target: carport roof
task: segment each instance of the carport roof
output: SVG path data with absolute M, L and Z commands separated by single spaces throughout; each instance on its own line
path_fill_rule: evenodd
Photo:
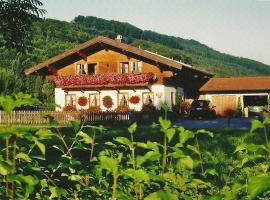
M 203 93 L 219 92 L 221 92 L 219 93 L 233 91 L 231 92 L 251 91 L 270 91 L 270 76 L 259 76 L 255 77 L 240 77 L 220 78 L 212 78 L 205 84 L 200 88 L 200 92 Z

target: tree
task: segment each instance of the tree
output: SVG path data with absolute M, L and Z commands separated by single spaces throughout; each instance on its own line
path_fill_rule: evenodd
M 45 10 L 40 8 L 44 4 L 39 0 L 0 0 L 0 45 L 10 49 L 14 48 L 18 51 L 23 52 L 30 47 L 31 29 L 32 23 L 46 12 Z

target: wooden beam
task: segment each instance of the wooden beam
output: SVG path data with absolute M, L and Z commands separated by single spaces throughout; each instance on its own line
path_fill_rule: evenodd
M 78 51 L 77 53 L 83 60 L 87 61 L 87 55 L 82 51 Z

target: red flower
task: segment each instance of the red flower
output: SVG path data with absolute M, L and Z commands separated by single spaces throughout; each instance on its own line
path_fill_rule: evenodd
M 149 112 L 154 111 L 156 110 L 155 106 L 152 104 L 147 104 L 143 105 L 143 106 L 141 111 L 145 112 Z
M 131 96 L 129 100 L 130 103 L 134 104 L 138 104 L 140 101 L 140 97 L 136 95 L 135 96 Z
M 88 100 L 86 97 L 79 97 L 78 102 L 79 105 L 81 106 L 85 106 L 87 104 Z
M 72 106 L 64 106 L 63 109 L 63 111 L 69 112 L 74 111 L 76 111 L 76 108 Z
M 154 75 L 155 74 L 149 73 L 146 73 L 142 74 L 103 74 L 87 75 L 67 76 L 56 76 L 51 80 L 54 81 L 57 86 L 71 86 L 90 85 L 103 85 L 112 84 L 116 85 L 127 84 L 133 84 L 146 83 L 153 79 Z
M 101 108 L 98 106 L 91 106 L 86 110 L 89 112 L 101 112 Z
M 112 107 L 113 106 L 113 102 L 111 97 L 110 96 L 106 96 L 104 97 L 103 98 L 103 103 L 104 107 L 108 108 L 108 109 Z

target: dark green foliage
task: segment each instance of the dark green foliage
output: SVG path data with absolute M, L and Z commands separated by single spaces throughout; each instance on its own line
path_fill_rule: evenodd
M 30 34 L 31 36 L 31 30 L 32 22 L 38 17 L 44 14 L 46 11 L 40 8 L 43 5 L 41 1 L 37 0 L 25 1 L 27 0 L 0 0 L 0 42 L 1 46 L 5 46 L 7 48 L 14 48 L 19 51 L 24 51 L 29 48 L 30 43 L 31 39 Z

